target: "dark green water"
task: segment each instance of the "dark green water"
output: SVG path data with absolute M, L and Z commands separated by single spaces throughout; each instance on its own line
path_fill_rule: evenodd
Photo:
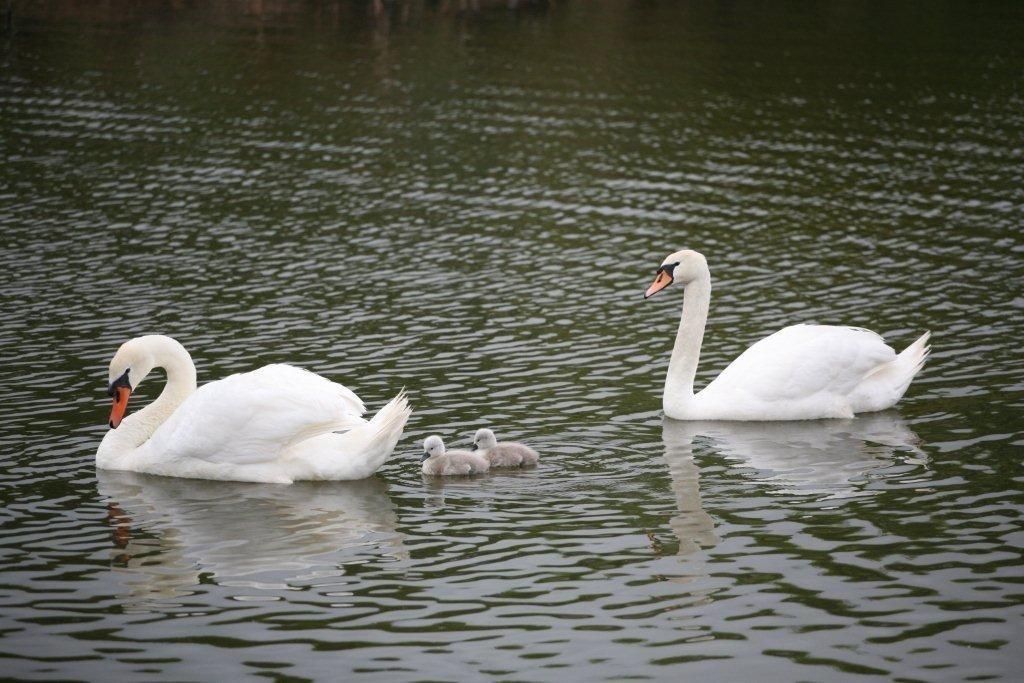
M 1024 405 L 1024 7 L 1019 3 L 560 3 L 556 6 L 459 15 L 444 5 L 391 5 L 375 20 L 367 4 L 283 3 L 15 3 L 14 34 L 0 37 L 0 360 L 0 672 L 22 678 L 223 680 L 250 677 L 373 680 L 912 680 L 1019 679 L 1024 660 L 1022 409 Z M 280 488 L 96 473 L 92 459 L 106 423 L 106 362 L 122 340 L 149 331 L 174 335 L 192 351 L 202 380 L 285 360 L 345 382 L 375 409 L 405 385 L 416 412 L 395 455 L 371 481 Z M 901 349 L 926 328 L 934 331 L 932 360 L 896 411 L 849 421 L 759 425 L 669 423 L 660 416 L 660 390 L 682 300 L 678 291 L 644 303 L 640 296 L 665 254 L 686 246 L 706 253 L 716 282 L 700 377 L 705 381 L 757 338 L 793 322 L 851 323 L 876 329 Z M 539 470 L 442 483 L 423 480 L 416 461 L 422 437 L 437 431 L 456 444 L 482 424 L 535 445 L 545 457 Z

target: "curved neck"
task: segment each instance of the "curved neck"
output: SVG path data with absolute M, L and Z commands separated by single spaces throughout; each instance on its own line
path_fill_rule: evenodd
M 190 355 L 179 343 L 168 337 L 156 335 L 139 339 L 140 351 L 148 357 L 153 368 L 164 368 L 167 378 L 164 389 L 153 402 L 141 410 L 125 417 L 116 430 L 111 430 L 108 435 L 118 450 L 137 448 L 148 440 L 160 425 L 169 418 L 181 403 L 196 390 L 196 371 Z
M 693 397 L 693 384 L 698 364 L 709 309 L 711 289 L 710 273 L 706 271 L 697 278 L 688 283 L 685 288 L 683 309 L 667 374 L 664 393 L 666 401 L 671 397 L 685 400 Z

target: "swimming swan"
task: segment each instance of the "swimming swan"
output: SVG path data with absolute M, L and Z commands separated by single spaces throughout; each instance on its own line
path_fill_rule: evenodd
M 371 476 L 392 452 L 411 413 L 404 390 L 368 421 L 361 418 L 365 405 L 350 389 L 308 371 L 289 365 L 275 364 L 196 387 L 196 371 L 190 356 L 181 344 L 167 336 L 151 335 L 134 338 L 121 346 L 110 363 L 108 393 L 113 399 L 108 430 L 98 449 L 95 460 L 98 468 L 191 478 L 274 483 L 289 483 L 299 480 L 353 480 Z M 165 369 L 168 380 L 160 396 L 148 406 L 126 418 L 127 400 L 154 368 Z
M 695 394 L 693 387 L 710 302 L 711 278 L 705 257 L 696 251 L 682 250 L 667 257 L 658 269 L 656 278 L 644 294 L 647 299 L 677 281 L 685 286 L 683 309 L 667 374 L 662 404 L 667 417 L 683 420 L 787 420 L 852 417 L 855 413 L 879 411 L 890 407 L 900 399 L 929 354 L 928 331 L 898 355 L 878 334 L 861 328 L 803 324 L 787 327 L 753 344 L 701 391 Z

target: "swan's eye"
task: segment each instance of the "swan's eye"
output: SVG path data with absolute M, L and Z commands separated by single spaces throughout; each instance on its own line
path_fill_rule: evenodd
M 117 379 L 110 383 L 108 387 L 108 396 L 113 397 L 115 396 L 119 387 L 125 387 L 131 390 L 132 388 L 129 381 L 130 368 L 125 370 L 123 374 Z

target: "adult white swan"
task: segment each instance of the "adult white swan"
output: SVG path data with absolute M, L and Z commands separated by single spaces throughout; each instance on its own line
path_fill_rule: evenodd
M 664 388 L 663 407 L 667 417 L 684 420 L 786 420 L 851 417 L 856 413 L 888 409 L 900 399 L 928 356 L 928 331 L 898 355 L 878 334 L 861 328 L 803 324 L 787 327 L 753 344 L 701 391 L 694 394 L 693 385 L 709 309 L 711 288 L 710 273 L 704 256 L 692 250 L 682 250 L 667 257 L 658 269 L 656 278 L 644 294 L 646 299 L 677 281 L 684 285 L 684 304 Z
M 134 338 L 121 346 L 110 363 L 108 392 L 113 399 L 108 431 L 96 452 L 96 467 L 178 477 L 274 483 L 290 483 L 297 480 L 349 480 L 370 477 L 393 450 L 411 413 L 403 391 L 367 422 L 361 418 L 365 405 L 351 390 L 308 371 L 284 364 L 275 364 L 196 387 L 196 371 L 190 356 L 181 344 L 167 336 L 151 335 Z M 164 368 L 168 379 L 160 396 L 145 408 L 125 418 L 129 397 L 154 368 Z

